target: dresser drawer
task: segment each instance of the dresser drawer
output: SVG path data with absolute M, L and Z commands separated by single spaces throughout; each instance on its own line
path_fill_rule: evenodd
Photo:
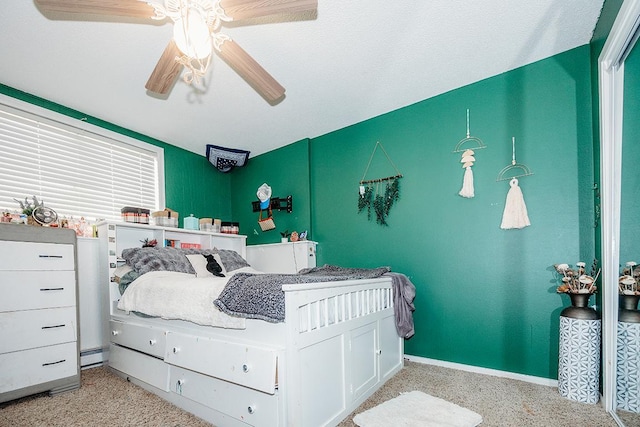
M 271 394 L 275 393 L 277 355 L 275 350 L 266 348 L 194 336 L 179 333 L 167 332 L 167 349 L 165 361 L 172 364 Z
M 75 265 L 74 256 L 74 246 L 70 244 L 39 243 L 30 242 L 0 241 L 0 270 L 73 270 Z
M 194 401 L 213 408 L 234 418 L 256 427 L 270 427 L 279 425 L 278 412 L 279 394 L 268 394 L 253 390 L 177 367 L 172 367 L 170 374 L 170 381 L 171 391 Z
M 165 353 L 166 338 L 166 334 L 164 330 L 151 328 L 147 326 L 143 326 L 115 321 L 111 320 L 110 323 L 111 342 L 161 358 L 163 358 Z
M 74 376 L 78 374 L 77 344 L 74 342 L 4 354 L 0 354 L 0 393 L 11 391 L 58 379 Z
M 75 306 L 66 308 L 44 309 L 0 313 L 0 330 L 2 337 L 0 341 L 0 353 L 4 353 L 77 341 L 76 310 Z
M 169 373 L 170 365 L 166 364 L 162 359 L 158 359 L 111 343 L 108 363 L 110 367 L 138 379 L 164 391 L 169 391 Z
M 0 271 L 0 312 L 55 307 L 76 306 L 76 280 L 74 271 Z

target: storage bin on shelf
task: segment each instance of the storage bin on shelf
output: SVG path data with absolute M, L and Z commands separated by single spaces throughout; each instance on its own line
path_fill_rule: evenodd
M 124 207 L 121 209 L 121 213 L 123 221 L 132 223 L 149 224 L 149 216 L 151 210 L 137 207 Z
M 151 214 L 153 221 L 154 225 L 160 226 L 173 227 L 178 227 L 179 213 L 168 208 L 166 208 L 162 211 L 158 211 Z
M 183 223 L 184 221 L 184 226 L 183 224 L 184 229 L 193 230 L 199 230 L 199 218 L 195 217 L 192 213 L 189 217 L 185 217 Z

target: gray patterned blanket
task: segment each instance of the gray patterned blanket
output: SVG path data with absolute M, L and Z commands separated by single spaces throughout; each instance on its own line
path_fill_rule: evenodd
M 219 309 L 229 315 L 255 319 L 259 319 L 274 323 L 283 322 L 285 317 L 285 299 L 282 285 L 288 284 L 314 283 L 347 280 L 377 278 L 390 271 L 390 267 L 381 267 L 373 269 L 346 268 L 329 265 L 301 270 L 298 274 L 262 274 L 238 273 L 231 277 L 224 289 L 214 303 Z

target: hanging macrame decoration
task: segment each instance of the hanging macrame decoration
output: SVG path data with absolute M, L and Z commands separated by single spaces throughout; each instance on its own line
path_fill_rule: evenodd
M 463 178 L 463 184 L 461 189 L 458 194 L 463 197 L 468 198 L 472 198 L 475 196 L 474 187 L 473 173 L 471 168 L 476 160 L 474 156 L 475 154 L 474 149 L 476 150 L 486 148 L 486 145 L 478 138 L 470 135 L 469 116 L 469 109 L 467 109 L 467 130 L 466 137 L 459 141 L 454 150 L 454 152 L 462 152 L 462 157 L 460 161 L 463 165 L 462 166 L 465 170 Z M 472 148 L 464 148 L 465 145 L 471 145 Z
M 461 162 L 465 171 L 463 179 L 463 184 L 462 188 L 458 194 L 463 197 L 468 198 L 473 198 L 475 194 L 474 191 L 473 173 L 471 168 L 475 162 L 474 151 L 470 149 L 468 149 L 463 152 Z
M 386 151 L 380 142 L 377 141 L 362 179 L 359 184 L 358 209 L 358 214 L 366 209 L 368 221 L 372 219 L 372 210 L 375 215 L 377 224 L 388 226 L 387 217 L 392 206 L 400 198 L 399 183 L 399 179 L 403 177 L 391 160 Z M 373 158 L 378 146 L 380 147 L 391 164 L 396 171 L 396 175 L 382 178 L 366 180 L 365 179 Z
M 533 174 L 527 166 L 516 162 L 515 151 L 515 137 L 512 137 L 512 160 L 511 164 L 502 169 L 498 175 L 497 181 L 510 180 L 510 188 L 507 195 L 500 229 L 521 229 L 527 226 L 531 225 L 528 214 L 522 191 L 518 184 L 520 183 L 517 178 L 531 175 Z M 513 170 L 520 171 L 513 175 Z

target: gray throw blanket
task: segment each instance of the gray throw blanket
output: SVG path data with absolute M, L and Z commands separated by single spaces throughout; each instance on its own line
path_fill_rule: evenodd
M 347 280 L 377 278 L 390 271 L 390 267 L 382 267 L 371 269 L 344 268 L 330 265 L 306 269 L 301 270 L 298 274 L 263 274 L 237 273 L 230 278 L 224 289 L 214 303 L 219 309 L 229 315 L 263 320 L 274 323 L 283 322 L 285 317 L 285 299 L 282 285 L 288 284 L 314 283 Z
M 393 290 L 394 311 L 396 323 L 396 329 L 399 336 L 406 339 L 414 335 L 414 330 L 413 311 L 415 311 L 415 307 L 413 302 L 416 294 L 416 288 L 405 274 L 390 272 L 384 275 L 391 276 L 392 280 Z

